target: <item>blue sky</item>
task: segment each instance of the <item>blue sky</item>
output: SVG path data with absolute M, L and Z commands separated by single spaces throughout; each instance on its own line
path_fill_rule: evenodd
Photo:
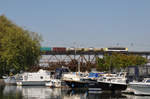
M 42 46 L 65 46 L 70 47 L 74 46 L 79 47 L 99 47 L 120 46 L 124 46 L 129 48 L 129 50 L 150 50 L 150 0 L 0 0 L 0 14 L 4 14 L 11 20 L 15 23 L 24 28 L 38 33 L 42 35 L 43 39 Z

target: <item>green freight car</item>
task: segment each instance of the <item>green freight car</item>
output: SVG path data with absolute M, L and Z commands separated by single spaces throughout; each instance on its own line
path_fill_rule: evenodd
M 41 46 L 40 51 L 51 51 L 51 47 L 42 47 Z

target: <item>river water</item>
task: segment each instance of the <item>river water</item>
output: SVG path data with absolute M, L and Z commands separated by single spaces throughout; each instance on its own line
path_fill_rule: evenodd
M 100 91 L 94 92 L 96 91 L 91 91 L 80 89 L 72 90 L 63 88 L 52 88 L 41 86 L 11 86 L 7 86 L 1 85 L 0 88 L 0 99 L 150 99 L 150 96 L 138 96 L 126 94 L 123 94 L 119 92 L 111 93 L 113 92 Z

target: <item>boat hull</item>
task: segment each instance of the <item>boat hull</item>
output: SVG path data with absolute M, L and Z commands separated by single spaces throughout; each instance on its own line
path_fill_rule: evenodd
M 121 84 L 113 83 L 99 82 L 98 81 L 99 86 L 97 87 L 99 87 L 103 90 L 109 90 L 113 91 L 117 90 L 120 91 L 118 90 L 122 91 L 120 90 L 126 90 L 127 86 L 126 84 Z
M 17 85 L 24 86 L 45 86 L 45 83 L 48 81 L 24 81 L 22 82 L 17 82 Z
M 67 85 L 72 88 L 98 88 L 99 90 L 99 83 L 98 85 L 97 81 L 87 81 L 89 80 L 85 81 L 76 81 L 70 80 L 72 81 L 69 80 L 67 80 L 65 81 L 66 85 Z
M 88 82 L 84 82 L 74 81 L 65 81 L 66 85 L 67 85 L 71 88 L 88 88 L 88 84 L 90 84 Z
M 132 88 L 134 92 L 135 95 L 150 95 L 150 85 L 146 85 L 136 84 L 131 84 L 129 85 L 131 89 Z

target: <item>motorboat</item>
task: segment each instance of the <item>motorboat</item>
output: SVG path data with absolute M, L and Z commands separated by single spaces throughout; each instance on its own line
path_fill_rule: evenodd
M 98 79 L 94 79 L 94 77 L 90 78 L 92 77 L 89 77 L 89 73 L 84 72 L 86 73 L 80 72 L 69 72 L 71 73 L 64 74 L 62 78 L 62 79 L 66 84 L 67 85 L 72 88 L 97 88 L 97 83 L 98 85 L 97 80 Z M 99 91 L 99 88 L 98 89 Z
M 140 82 L 134 81 L 129 83 L 129 86 L 133 91 L 135 95 L 150 95 L 150 78 L 144 78 L 142 82 Z
M 21 75 L 19 80 L 15 81 L 17 82 L 17 85 L 26 86 L 45 86 L 45 83 L 50 81 L 51 79 L 51 73 L 50 72 L 46 70 L 41 69 L 37 72 L 26 72 Z
M 5 75 L 1 78 L 3 78 L 5 84 L 11 85 L 15 85 L 16 83 L 16 77 L 14 76 L 9 76 Z
M 71 73 L 64 74 L 62 78 L 62 79 L 69 87 L 74 88 L 87 88 L 88 87 L 88 83 L 90 83 L 84 78 L 86 77 L 82 77 L 81 74 L 82 73 L 76 72 L 69 72 Z
M 126 73 L 124 72 L 119 72 L 121 73 L 113 74 L 108 74 L 110 73 L 106 74 L 105 74 L 97 80 L 98 84 L 97 88 L 98 87 L 99 87 L 103 90 L 111 90 L 112 91 L 119 90 L 119 91 L 124 90 L 128 87 L 127 86 L 126 80 L 127 82 Z

